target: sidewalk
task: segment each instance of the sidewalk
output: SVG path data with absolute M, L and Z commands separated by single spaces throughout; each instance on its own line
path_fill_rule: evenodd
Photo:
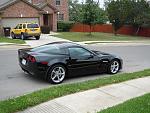
M 19 113 L 96 113 L 96 112 L 118 104 L 130 99 L 133 98 L 143 95 L 150 92 L 150 77 L 144 77 L 146 78 L 141 78 L 124 82 L 117 84 L 110 85 L 103 87 L 86 91 L 73 94 L 55 99 L 36 106 L 32 108 L 31 108 Z

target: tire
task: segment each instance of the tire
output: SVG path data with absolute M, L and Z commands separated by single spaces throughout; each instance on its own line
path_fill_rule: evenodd
M 16 39 L 16 37 L 14 33 L 12 31 L 11 35 L 12 39 Z
M 40 38 L 40 36 L 35 36 L 36 40 L 39 40 Z
M 25 40 L 25 37 L 23 33 L 21 33 L 21 39 L 24 40 Z
M 48 82 L 49 82 L 53 84 L 59 84 L 63 82 L 66 76 L 66 68 L 64 66 L 60 65 L 55 65 L 48 71 L 47 76 L 47 78 Z
M 120 64 L 119 60 L 115 59 L 116 60 L 112 60 L 109 65 L 108 68 L 108 73 L 111 74 L 115 74 L 119 72 L 120 68 Z

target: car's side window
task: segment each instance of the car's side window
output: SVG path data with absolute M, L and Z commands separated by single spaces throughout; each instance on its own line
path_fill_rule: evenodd
M 19 27 L 19 29 L 22 29 L 22 24 L 20 24 Z
M 69 51 L 71 58 L 80 58 L 88 56 L 92 55 L 91 54 L 89 51 L 83 48 L 79 47 L 71 47 L 73 48 L 69 48 Z
M 16 29 L 19 29 L 20 24 L 19 23 L 16 27 Z

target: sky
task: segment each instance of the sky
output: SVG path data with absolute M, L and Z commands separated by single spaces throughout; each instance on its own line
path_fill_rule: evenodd
M 103 8 L 104 4 L 104 0 L 99 0 L 99 1 L 100 3 L 100 7 Z M 84 2 L 86 0 L 79 0 L 79 2 Z M 94 0 L 94 1 L 98 1 L 98 0 Z

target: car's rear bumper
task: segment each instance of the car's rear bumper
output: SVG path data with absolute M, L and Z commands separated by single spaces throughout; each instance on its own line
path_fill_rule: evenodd
M 27 37 L 36 36 L 40 36 L 42 34 L 40 33 L 24 33 L 24 36 Z
M 28 73 L 34 76 L 41 77 L 45 79 L 47 78 L 47 71 L 48 67 L 46 66 L 39 65 L 38 63 L 29 63 L 29 62 L 25 65 L 22 64 L 22 60 L 20 58 L 19 60 L 19 64 L 22 69 L 23 70 Z

